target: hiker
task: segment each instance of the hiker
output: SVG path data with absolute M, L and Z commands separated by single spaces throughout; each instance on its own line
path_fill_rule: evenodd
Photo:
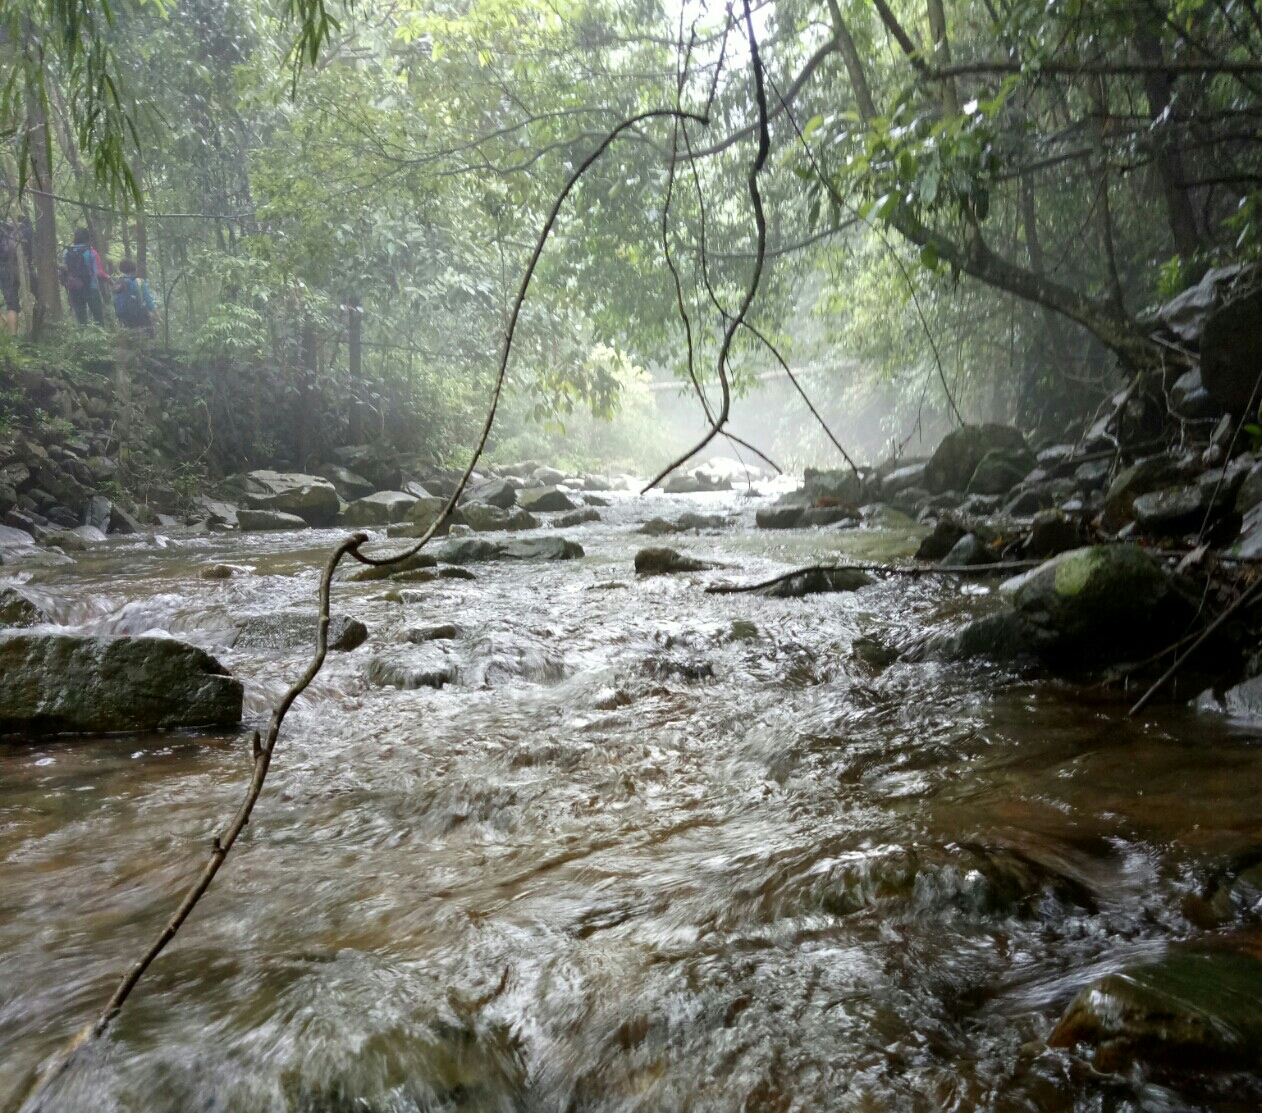
M 144 329 L 153 335 L 156 306 L 147 280 L 138 276 L 135 261 L 129 258 L 124 258 L 118 262 L 119 277 L 114 288 L 114 309 L 118 321 L 128 328 Z
M 20 302 L 22 261 L 25 257 L 29 276 L 31 261 L 31 228 L 29 222 L 22 216 L 16 223 L 0 222 L 0 300 L 3 300 L 9 334 L 16 337 L 18 330 Z
M 109 281 L 110 276 L 103 266 L 99 256 L 90 244 L 90 235 L 87 228 L 80 228 L 75 233 L 73 245 L 64 252 L 62 278 L 71 306 L 80 325 L 86 325 L 89 310 L 98 325 L 104 327 L 105 322 L 100 280 Z

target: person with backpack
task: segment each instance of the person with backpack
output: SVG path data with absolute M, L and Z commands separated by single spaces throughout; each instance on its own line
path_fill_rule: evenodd
M 109 281 L 110 276 L 105 270 L 97 253 L 91 246 L 89 229 L 81 228 L 76 231 L 73 245 L 65 251 L 63 259 L 63 281 L 71 306 L 80 325 L 86 325 L 89 311 L 99 326 L 105 327 L 104 310 L 101 288 L 101 280 Z
M 117 263 L 120 274 L 114 289 L 114 309 L 118 321 L 128 328 L 145 329 L 152 335 L 156 306 L 147 280 L 138 276 L 135 261 L 125 257 Z

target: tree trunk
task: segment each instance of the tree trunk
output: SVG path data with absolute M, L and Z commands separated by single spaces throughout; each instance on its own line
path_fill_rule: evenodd
M 35 281 L 36 306 L 33 333 L 37 337 L 44 326 L 59 319 L 61 312 L 58 277 L 58 242 L 55 207 L 52 196 L 51 149 L 51 134 L 47 121 L 47 107 L 42 88 L 28 76 L 27 85 L 27 136 L 36 218 L 34 231 Z
M 348 361 L 351 396 L 348 418 L 348 438 L 351 444 L 360 444 L 363 440 L 363 404 L 361 398 L 362 382 L 362 322 L 363 312 L 357 297 L 352 294 L 347 297 L 348 321 Z
M 1154 166 L 1163 196 L 1176 251 L 1185 260 L 1190 260 L 1202 251 L 1203 244 L 1189 192 L 1185 186 L 1186 176 L 1183 154 L 1177 142 L 1170 137 L 1168 130 L 1173 125 L 1156 123 L 1169 110 L 1173 97 L 1173 80 L 1169 72 L 1153 71 L 1145 73 L 1143 80 L 1150 116 L 1154 123 L 1153 134 L 1156 147 Z M 1159 64 L 1163 59 L 1160 41 L 1150 28 L 1139 27 L 1132 40 L 1137 55 L 1143 62 Z
M 300 355 L 296 444 L 297 468 L 303 471 L 307 466 L 309 456 L 314 452 L 313 405 L 313 395 L 317 372 L 316 331 L 314 321 L 306 317 L 301 325 L 300 342 Z

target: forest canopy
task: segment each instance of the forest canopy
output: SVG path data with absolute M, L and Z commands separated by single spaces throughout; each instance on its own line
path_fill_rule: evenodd
M 235 383 L 255 399 L 250 436 L 260 454 L 279 433 L 261 418 L 277 398 L 296 409 L 291 456 L 300 464 L 322 437 L 422 440 L 442 459 L 459 449 L 477 422 L 513 297 L 536 236 L 566 179 L 621 122 L 645 113 L 577 183 L 540 263 L 511 362 L 514 428 L 613 414 L 646 378 L 695 380 L 717 406 L 716 370 L 725 331 L 758 268 L 757 295 L 723 362 L 738 395 L 786 363 L 815 368 L 811 393 L 856 417 L 878 410 L 897 440 L 917 414 L 942 423 L 1001 415 L 1033 427 L 1063 421 L 1111 390 L 1120 369 L 1181 361 L 1149 337 L 1144 314 L 1216 265 L 1254 259 L 1260 243 L 1262 16 L 1253 0 L 1083 2 L 777 2 L 741 7 L 620 0 L 228 3 L 224 0 L 15 0 L 0 13 L 3 208 L 29 215 L 34 231 L 28 313 L 36 331 L 54 329 L 63 311 L 56 275 L 61 250 L 81 224 L 106 259 L 133 258 L 152 285 L 161 318 L 159 343 L 185 353 L 215 391 Z M 758 153 L 760 85 L 770 144 L 757 176 L 767 224 L 762 259 L 747 184 Z

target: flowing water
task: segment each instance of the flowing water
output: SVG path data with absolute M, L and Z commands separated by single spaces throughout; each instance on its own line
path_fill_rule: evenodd
M 587 552 L 579 562 L 478 564 L 475 580 L 409 585 L 402 602 L 384 599 L 386 584 L 338 584 L 332 611 L 363 619 L 372 635 L 358 650 L 336 655 L 291 712 L 256 815 L 211 891 L 132 997 L 111 1036 L 80 1063 L 47 1107 L 65 1111 L 954 1110 L 1248 1110 L 1262 1105 L 1256 1077 L 1109 1077 L 1042 1043 L 1069 998 L 1098 975 L 1201 934 L 1181 913 L 1185 896 L 1227 861 L 1262 844 L 1262 747 L 1245 726 L 1168 706 L 1130 723 L 1123 701 L 983 667 L 889 659 L 884 650 L 994 604 L 985 586 L 894 577 L 857 592 L 790 600 L 703 594 L 714 579 L 757 577 L 825 556 L 895 557 L 915 549 L 915 528 L 769 533 L 751 529 L 756 500 L 727 495 L 614 499 L 602 522 L 567 531 Z M 246 684 L 246 722 L 240 732 L 46 741 L 0 746 L 0 1098 L 99 1009 L 119 975 L 168 917 L 249 780 L 249 733 L 306 663 L 318 568 L 336 532 L 210 537 L 107 549 L 31 580 L 60 623 L 89 633 L 164 630 L 213 650 Z M 728 568 L 687 576 L 635 578 L 636 522 L 688 509 L 731 515 L 732 528 L 665 541 Z M 438 669 L 456 678 L 441 689 L 379 686 L 370 677 L 405 679 Z M 409 645 L 408 629 L 451 621 L 457 640 Z M 238 566 L 231 580 L 202 580 L 198 570 L 216 560 Z

